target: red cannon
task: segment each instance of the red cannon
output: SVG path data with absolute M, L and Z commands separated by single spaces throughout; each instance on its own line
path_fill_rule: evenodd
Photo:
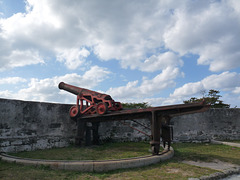
M 99 113 L 97 114 L 101 115 L 105 114 L 108 111 L 117 111 L 122 109 L 122 106 L 120 102 L 116 102 L 112 99 L 110 95 L 98 93 L 99 92 L 92 91 L 87 89 L 81 88 L 67 84 L 63 82 L 61 82 L 58 87 L 71 93 L 77 95 L 77 100 L 76 105 L 71 107 L 69 113 L 71 118 L 75 118 L 79 117 L 83 114 L 92 114 Z

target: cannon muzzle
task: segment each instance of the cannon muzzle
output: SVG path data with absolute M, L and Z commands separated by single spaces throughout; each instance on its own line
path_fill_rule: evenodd
M 58 86 L 59 89 L 63 89 L 65 84 L 64 82 L 60 82 Z

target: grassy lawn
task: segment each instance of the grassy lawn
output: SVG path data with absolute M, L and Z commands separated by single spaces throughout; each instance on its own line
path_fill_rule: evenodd
M 57 170 L 52 170 L 47 167 L 41 166 L 43 167 L 26 166 L 0 161 L 0 179 L 75 179 L 148 179 L 187 179 L 190 177 L 198 177 L 216 172 L 215 170 L 188 165 L 181 162 L 183 160 L 195 160 L 210 161 L 216 159 L 223 161 L 234 163 L 240 165 L 240 148 L 234 148 L 226 145 L 204 144 L 178 143 L 179 144 L 172 144 L 175 151 L 175 154 L 173 158 L 167 161 L 146 167 L 121 170 L 117 170 L 105 173 L 84 173 L 71 171 Z M 85 159 L 99 160 L 108 159 L 116 159 L 137 156 L 149 155 L 149 149 L 150 147 L 148 143 L 109 143 L 98 147 L 86 148 L 77 148 L 73 147 L 63 148 L 57 148 L 49 150 L 17 153 L 18 156 L 35 158 L 56 159 L 80 160 Z
M 81 148 L 73 146 L 65 148 L 55 148 L 47 150 L 40 150 L 29 152 L 11 153 L 10 155 L 22 157 L 27 158 L 41 159 L 58 160 L 100 160 L 121 159 L 135 157 L 150 155 L 152 154 L 149 151 L 150 147 L 149 143 L 143 142 L 126 142 L 122 143 L 109 143 L 99 146 L 97 146 Z
M 175 152 L 175 159 L 178 159 L 179 161 L 184 160 L 194 160 L 194 161 L 198 160 L 207 162 L 212 161 L 215 159 L 235 164 L 240 165 L 240 148 L 228 146 L 227 145 L 207 144 L 183 143 L 179 143 L 173 145 Z

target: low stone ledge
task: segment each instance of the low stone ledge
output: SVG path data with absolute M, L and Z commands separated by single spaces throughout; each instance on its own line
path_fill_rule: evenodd
M 85 172 L 105 172 L 113 170 L 120 169 L 133 168 L 146 166 L 160 162 L 164 161 L 173 157 L 174 153 L 174 151 L 172 147 L 171 147 L 169 151 L 168 150 L 164 150 L 163 152 L 158 155 L 152 155 L 140 157 L 125 159 L 114 160 L 96 161 L 76 161 L 54 160 L 47 160 L 35 159 L 23 158 L 12 156 L 5 154 L 4 153 L 0 155 L 0 157 L 3 161 L 10 162 L 14 162 L 19 164 L 28 165 L 32 165 L 37 166 L 41 165 L 48 166 L 53 169 L 58 169 L 69 170 Z

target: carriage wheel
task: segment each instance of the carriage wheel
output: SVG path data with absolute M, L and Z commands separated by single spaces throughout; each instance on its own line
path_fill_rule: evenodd
M 117 110 L 122 110 L 122 106 L 120 102 L 115 102 L 115 107 L 116 105 Z
M 107 103 L 99 103 L 97 106 L 97 113 L 100 115 L 102 115 L 106 113 L 108 108 L 109 107 L 105 104 Z
M 70 116 L 71 118 L 75 118 L 79 116 L 80 114 L 80 109 L 76 106 L 72 106 L 69 111 Z

